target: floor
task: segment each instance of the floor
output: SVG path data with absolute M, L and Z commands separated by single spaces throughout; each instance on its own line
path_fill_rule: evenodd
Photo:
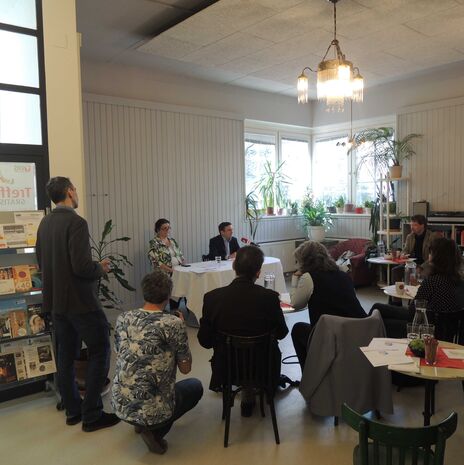
M 128 424 L 121 423 L 112 428 L 93 433 L 83 433 L 79 426 L 65 426 L 63 413 L 55 409 L 56 398 L 51 393 L 42 393 L 0 404 L 0 435 L 4 458 L 9 465 L 39 464 L 58 465 L 116 465 L 161 463 L 214 465 L 218 464 L 233 465 L 243 462 L 261 464 L 293 464 L 308 463 L 320 465 L 347 465 L 352 463 L 352 450 L 357 440 L 356 434 L 342 422 L 338 427 L 333 427 L 333 418 L 321 418 L 313 416 L 306 410 L 304 401 L 297 389 L 291 388 L 278 393 L 276 406 L 281 442 L 278 447 L 275 443 L 269 414 L 263 419 L 257 413 L 251 418 L 242 418 L 237 407 L 233 408 L 229 448 L 223 449 L 223 424 L 221 420 L 221 401 L 219 395 L 207 390 L 198 406 L 176 423 L 167 437 L 170 449 L 163 457 L 149 453 L 141 439 Z M 385 419 L 392 423 L 420 427 L 422 420 L 423 387 L 405 389 L 394 395 L 395 413 Z M 460 382 L 451 381 L 437 385 L 437 410 L 432 423 L 444 418 L 453 410 L 464 416 L 464 394 Z M 208 387 L 210 370 L 208 360 L 212 354 L 198 345 L 195 328 L 188 328 L 193 358 L 192 375 L 200 379 Z M 446 445 L 446 465 L 459 465 L 463 463 L 462 445 L 464 440 L 463 422 Z M 374 301 L 385 301 L 385 296 L 376 288 L 364 288 L 357 292 L 366 311 Z M 303 311 L 286 316 L 289 328 L 297 321 L 307 321 L 307 313 Z M 298 364 L 283 367 L 283 372 L 294 378 L 300 378 Z M 290 337 L 281 342 L 283 356 L 293 354 Z M 118 316 L 115 311 L 108 316 L 113 320 Z M 108 409 L 109 397 L 105 396 L 105 403 Z

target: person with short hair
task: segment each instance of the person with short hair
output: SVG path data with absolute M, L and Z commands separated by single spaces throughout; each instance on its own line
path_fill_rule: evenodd
M 192 360 L 185 324 L 180 313 L 176 316 L 162 312 L 168 303 L 172 288 L 172 281 L 169 275 L 160 270 L 156 270 L 144 277 L 141 284 L 145 302 L 142 308 L 126 311 L 118 317 L 115 329 L 115 349 L 117 356 L 114 380 L 112 390 L 112 405 L 119 418 L 136 426 L 136 431 L 140 432 L 150 451 L 161 454 L 167 451 L 167 443 L 164 437 L 170 430 L 174 422 L 195 406 L 201 398 L 203 393 L 202 383 L 197 379 L 191 378 L 176 382 L 176 374 L 177 368 L 183 375 L 191 372 Z
M 198 338 L 200 345 L 208 349 L 213 348 L 214 352 L 211 362 L 212 370 L 210 389 L 216 391 L 220 389 L 223 378 L 223 367 L 220 362 L 221 356 L 215 346 L 217 333 L 225 333 L 240 336 L 257 336 L 266 333 L 273 333 L 276 339 L 283 339 L 289 332 L 280 305 L 279 294 L 273 290 L 267 289 L 254 283 L 260 275 L 264 259 L 264 253 L 256 246 L 246 246 L 238 249 L 233 265 L 237 277 L 227 286 L 215 289 L 205 294 Z M 250 416 L 254 405 L 254 396 L 247 394 L 244 400 L 242 396 L 242 416 Z M 281 357 L 280 351 L 276 347 L 276 387 L 279 381 Z
M 110 271 L 110 262 L 107 258 L 100 262 L 92 261 L 88 225 L 86 221 L 75 212 L 79 203 L 77 191 L 69 178 L 58 176 L 50 179 L 46 185 L 47 194 L 56 207 L 52 212 L 43 218 L 38 228 L 36 248 L 37 260 L 43 279 L 43 312 L 52 314 L 57 345 L 57 367 L 59 388 L 66 413 L 66 425 L 75 425 L 82 421 L 82 431 L 91 432 L 117 424 L 119 420 L 116 415 L 104 412 L 101 396 L 101 392 L 108 375 L 110 356 L 109 325 L 98 296 L 98 280 Z M 81 340 L 85 342 L 88 352 L 88 364 L 85 384 L 87 390 L 82 401 L 75 380 L 74 361 L 76 353 L 80 348 Z
M 208 258 L 213 261 L 216 257 L 221 256 L 221 260 L 233 259 L 240 248 L 238 241 L 233 235 L 233 225 L 229 222 L 222 222 L 218 225 L 219 235 L 216 236 L 210 239 L 209 244 L 209 249 Z

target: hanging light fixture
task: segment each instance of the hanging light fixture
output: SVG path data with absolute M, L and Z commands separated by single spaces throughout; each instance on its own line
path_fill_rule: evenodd
M 356 102 L 363 102 L 363 97 L 364 81 L 359 71 L 359 68 L 353 66 L 353 63 L 347 60 L 342 52 L 337 39 L 336 5 L 339 0 L 327 0 L 333 3 L 334 13 L 334 38 L 331 42 L 321 62 L 319 63 L 317 71 L 312 70 L 310 67 L 305 67 L 297 80 L 298 103 L 307 103 L 309 98 L 309 82 L 305 72 L 307 70 L 317 73 L 317 94 L 318 100 L 326 100 L 327 110 L 334 111 L 343 111 L 345 100 L 349 99 Z M 332 47 L 334 52 L 334 59 L 326 59 Z

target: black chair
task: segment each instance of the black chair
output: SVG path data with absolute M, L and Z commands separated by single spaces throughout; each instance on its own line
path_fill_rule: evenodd
M 464 342 L 464 310 L 456 312 L 451 312 L 447 313 L 441 312 L 428 312 L 427 314 L 430 324 L 435 324 L 435 337 L 440 340 L 450 342 L 461 344 Z
M 231 411 L 236 394 L 245 389 L 254 391 L 259 394 L 261 414 L 264 418 L 264 396 L 269 404 L 276 443 L 280 444 L 274 401 L 274 397 L 279 377 L 276 362 L 277 341 L 271 333 L 252 337 L 243 337 L 220 333 L 218 337 L 215 354 L 220 354 L 224 366 L 222 387 L 223 399 L 223 408 L 222 417 L 225 421 L 224 447 L 228 447 Z
M 457 426 L 457 413 L 454 412 L 439 424 L 431 426 L 409 428 L 392 426 L 367 419 L 343 403 L 342 410 L 343 419 L 359 434 L 359 443 L 355 448 L 353 454 L 353 465 L 391 465 L 396 464 L 403 465 L 407 464 L 418 465 L 443 465 L 446 441 L 455 431 Z M 431 450 L 434 445 L 434 451 Z

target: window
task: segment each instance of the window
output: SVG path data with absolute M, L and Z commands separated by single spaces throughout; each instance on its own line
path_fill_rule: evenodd
M 360 165 L 360 159 L 370 151 L 371 147 L 371 143 L 364 143 L 354 151 L 353 150 L 355 164 L 353 172 L 355 173 L 354 181 L 355 201 L 357 205 L 364 205 L 365 201 L 369 200 L 371 201 L 375 199 L 376 195 L 376 184 L 375 182 L 380 176 L 372 159 L 367 160 Z
M 0 60 L 2 64 L 0 71 L 0 210 L 27 210 L 34 206 L 42 209 L 49 205 L 45 192 L 45 185 L 49 175 L 48 158 L 48 143 L 46 127 L 46 104 L 41 0 L 10 0 L 0 2 Z M 11 188 L 13 181 L 16 188 Z
M 350 196 L 348 179 L 350 160 L 346 147 L 347 137 L 317 140 L 314 145 L 313 164 L 313 178 L 312 187 L 313 193 L 316 199 L 324 200 L 326 204 L 331 204 L 342 195 L 347 200 Z
M 259 208 L 274 207 L 277 213 L 283 213 L 282 209 L 289 208 L 291 202 L 299 201 L 303 198 L 306 187 L 310 184 L 310 164 L 309 137 L 292 135 L 288 133 L 283 134 L 278 130 L 258 131 L 254 132 L 250 130 L 245 133 L 245 181 L 246 193 L 254 192 L 257 199 Z M 275 172 L 279 168 L 279 175 L 283 182 L 279 186 L 275 186 L 270 196 L 263 196 L 259 188 L 260 181 L 265 177 L 267 171 Z

